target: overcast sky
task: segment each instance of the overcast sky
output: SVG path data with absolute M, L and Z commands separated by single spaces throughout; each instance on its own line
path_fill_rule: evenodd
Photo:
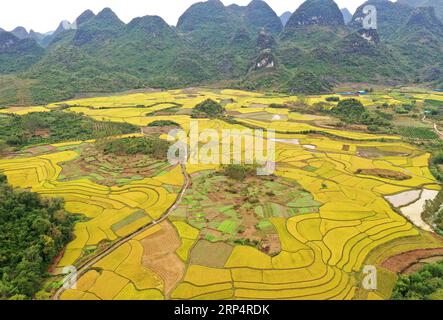
M 90 9 L 96 13 L 105 7 L 110 7 L 124 22 L 128 22 L 135 17 L 147 15 L 159 15 L 171 25 L 175 25 L 179 17 L 192 3 L 199 2 L 199 0 L 69 0 L 0 0 L 0 27 L 6 30 L 10 30 L 18 26 L 23 26 L 28 29 L 34 29 L 34 31 L 44 32 L 55 30 L 61 20 L 67 20 L 72 21 L 86 9 Z M 279 15 L 285 11 L 294 11 L 304 0 L 265 0 Z M 336 0 L 340 7 L 346 7 L 353 13 L 355 10 L 365 0 Z M 227 5 L 234 3 L 241 5 L 247 5 L 251 0 L 221 0 Z

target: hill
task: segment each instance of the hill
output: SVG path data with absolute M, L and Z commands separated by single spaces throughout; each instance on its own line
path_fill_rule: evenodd
M 443 20 L 443 2 L 440 0 L 398 0 L 399 3 L 403 4 L 408 5 L 415 8 L 420 7 L 433 7 L 435 10 L 437 16 L 442 22 Z
M 274 90 L 293 93 L 304 92 L 327 92 L 336 82 L 360 82 L 392 84 L 418 82 L 442 82 L 442 37 L 439 21 L 432 9 L 415 9 L 408 5 L 382 0 L 370 0 L 357 9 L 350 23 L 346 26 L 343 13 L 333 0 L 307 0 L 289 17 L 286 26 L 268 4 L 260 0 L 254 0 L 246 6 L 233 5 L 225 6 L 220 0 L 210 0 L 193 4 L 181 16 L 176 27 L 170 26 L 159 16 L 137 17 L 127 24 L 123 23 L 111 9 L 107 8 L 96 14 L 88 9 L 72 22 L 62 21 L 54 33 L 43 35 L 17 28 L 15 32 L 21 39 L 8 32 L 0 32 L 0 80 L 8 84 L 0 93 L 1 103 L 43 103 L 71 98 L 80 93 L 102 93 L 145 88 L 172 88 L 197 85 L 220 84 L 241 88 Z M 362 30 L 363 5 L 376 5 L 378 13 L 378 30 Z
M 422 70 L 417 76 L 419 81 L 430 81 L 437 80 L 442 73 L 443 69 L 443 23 L 436 17 L 434 8 L 430 7 L 422 7 L 414 10 L 408 22 L 401 28 L 397 31 L 396 36 L 395 43 L 405 58 L 406 56 L 415 69 Z
M 34 64 L 43 56 L 44 52 L 43 48 L 40 47 L 35 40 L 28 38 L 20 39 L 10 32 L 0 31 L 0 73 L 6 74 L 23 71 L 25 70 Z
M 397 30 L 406 24 L 413 11 L 412 7 L 396 2 L 392 2 L 388 0 L 369 0 L 357 8 L 350 24 L 350 26 L 356 29 L 362 28 L 362 23 L 364 15 L 363 8 L 368 5 L 372 5 L 376 7 L 377 11 L 377 31 L 381 39 L 386 40 L 390 40 L 395 34 Z
M 283 13 L 280 17 L 280 19 L 282 23 L 283 27 L 287 24 L 288 21 L 292 14 L 291 12 L 287 11 Z
M 350 23 L 352 19 L 352 15 L 348 9 L 347 8 L 343 8 L 342 10 L 341 8 L 342 16 L 343 14 L 344 21 L 346 25 Z

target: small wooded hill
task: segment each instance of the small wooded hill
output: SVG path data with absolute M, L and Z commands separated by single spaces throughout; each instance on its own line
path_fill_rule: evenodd
M 220 0 L 210 0 L 192 5 L 180 18 L 176 27 L 171 26 L 158 16 L 137 17 L 128 24 L 123 23 L 111 9 L 107 8 L 97 14 L 87 10 L 72 23 L 64 21 L 52 35 L 44 35 L 18 28 L 12 32 L 0 31 L 0 82 L 6 83 L 0 91 L 0 104 L 21 103 L 42 103 L 70 98 L 79 93 L 97 93 L 149 87 L 170 88 L 221 82 L 225 85 L 249 89 L 264 89 L 295 93 L 316 93 L 328 91 L 334 83 L 347 81 L 377 83 L 443 82 L 443 52 L 441 22 L 431 8 L 416 8 L 413 0 L 394 2 L 386 0 L 370 0 L 359 8 L 349 24 L 345 26 L 343 14 L 333 0 L 307 0 L 290 16 L 285 26 L 267 2 L 254 0 L 246 6 L 231 5 L 226 7 Z M 379 30 L 362 31 L 362 9 L 365 4 L 376 5 L 378 12 Z
M 5 176 L 0 173 L 0 232 L 2 236 L 0 240 L 0 299 L 11 299 L 16 300 L 31 299 L 40 290 L 42 283 L 47 276 L 47 270 L 49 266 L 68 242 L 72 240 L 72 231 L 75 220 L 74 216 L 67 214 L 63 209 L 63 202 L 59 200 L 44 200 L 35 193 L 24 191 L 15 190 L 9 185 Z

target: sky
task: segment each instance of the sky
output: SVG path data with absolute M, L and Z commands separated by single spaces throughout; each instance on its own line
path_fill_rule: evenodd
M 148 15 L 159 15 L 171 25 L 175 25 L 181 14 L 192 4 L 203 0 L 0 0 L 0 28 L 10 31 L 17 26 L 24 26 L 28 31 L 32 29 L 39 32 L 48 32 L 56 29 L 61 20 L 74 21 L 85 9 L 90 9 L 96 13 L 105 7 L 109 7 L 126 23 L 136 17 Z M 304 0 L 265 0 L 279 15 L 286 11 L 294 11 Z M 364 0 L 335 0 L 340 8 L 347 7 L 353 13 L 358 6 L 364 2 Z M 247 5 L 251 0 L 221 0 L 226 5 L 234 3 L 241 5 Z

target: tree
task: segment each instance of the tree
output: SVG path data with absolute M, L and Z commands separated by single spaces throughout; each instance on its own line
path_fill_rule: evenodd
M 443 289 L 443 261 L 432 264 L 428 264 L 423 267 L 423 269 L 413 274 L 400 276 L 394 289 L 393 296 L 393 300 L 431 300 L 440 297 Z
M 63 200 L 45 200 L 33 192 L 15 190 L 7 184 L 7 178 L 0 174 L 0 299 L 31 299 L 37 291 L 39 291 L 46 276 L 46 270 L 55 257 L 72 238 L 72 233 L 75 217 L 68 214 L 63 210 Z
M 8 148 L 8 147 L 7 143 L 3 140 L 0 140 L 0 156 L 3 156 L 6 152 Z
M 211 99 L 208 99 L 204 101 L 195 106 L 192 113 L 192 117 L 195 118 L 216 118 L 220 117 L 224 115 L 225 111 L 224 107 L 219 103 Z
M 349 99 L 347 99 L 340 101 L 336 107 L 332 109 L 332 113 L 337 115 L 340 116 L 345 116 L 351 118 L 359 118 L 367 112 L 365 108 L 362 103 L 358 100 L 353 98 Z

